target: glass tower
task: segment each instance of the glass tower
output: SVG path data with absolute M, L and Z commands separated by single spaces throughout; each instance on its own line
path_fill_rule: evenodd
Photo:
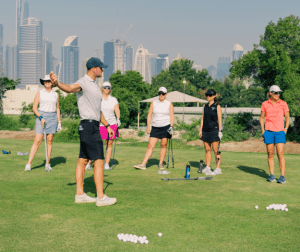
M 17 61 L 18 55 L 17 45 L 7 45 L 6 46 L 5 65 L 6 65 L 5 70 L 6 68 L 6 77 L 10 79 L 17 80 L 18 78 L 17 65 Z
M 222 80 L 226 77 L 224 76 L 229 76 L 230 72 L 231 62 L 231 58 L 230 56 L 227 56 L 223 57 L 219 57 L 217 65 L 217 79 Z
M 3 63 L 4 59 L 3 54 L 3 26 L 4 25 L 0 24 L 0 77 L 3 72 Z

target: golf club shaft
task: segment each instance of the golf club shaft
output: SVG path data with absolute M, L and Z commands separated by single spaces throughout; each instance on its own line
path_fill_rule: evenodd
M 47 165 L 48 163 L 48 158 L 47 143 L 46 129 L 46 125 L 44 123 L 44 135 L 45 149 L 46 163 Z
M 162 180 L 210 180 L 214 177 L 194 177 L 192 178 L 162 178 Z
M 223 132 L 225 121 L 226 115 L 226 111 L 227 105 L 225 105 L 225 109 L 223 121 L 222 126 L 222 132 Z M 220 139 L 218 146 L 217 157 L 217 161 L 219 161 L 220 157 L 219 157 L 221 152 L 220 152 L 219 148 L 220 150 L 220 145 L 221 141 Z

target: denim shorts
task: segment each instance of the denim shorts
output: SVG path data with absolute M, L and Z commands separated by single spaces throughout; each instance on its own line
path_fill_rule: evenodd
M 265 130 L 264 134 L 263 135 L 264 139 L 264 143 L 267 144 L 273 144 L 282 143 L 286 143 L 286 133 L 283 131 L 276 132 L 274 131 Z
M 55 134 L 57 130 L 58 121 L 57 118 L 57 113 L 55 112 L 49 112 L 39 111 L 40 115 L 43 116 L 44 120 L 47 122 L 46 125 L 46 134 Z M 42 124 L 38 117 L 36 117 L 35 128 L 35 133 L 38 134 L 44 134 L 44 128 L 43 130 Z

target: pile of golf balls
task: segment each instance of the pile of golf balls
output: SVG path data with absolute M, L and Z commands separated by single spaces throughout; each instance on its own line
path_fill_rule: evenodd
M 130 234 L 126 234 L 122 233 L 120 234 L 118 234 L 117 237 L 118 239 L 123 241 L 124 242 L 129 242 L 127 241 L 134 243 L 136 243 L 140 242 L 140 244 L 147 244 L 150 242 L 148 241 L 146 236 L 139 236 Z
M 268 206 L 265 208 L 268 210 L 272 209 L 275 210 L 288 211 L 287 204 L 272 204 Z

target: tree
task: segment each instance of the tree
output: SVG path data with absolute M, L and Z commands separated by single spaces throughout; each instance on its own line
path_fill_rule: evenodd
M 294 131 L 297 127 L 300 133 L 300 20 L 299 18 L 292 15 L 283 19 L 280 18 L 276 25 L 272 21 L 266 26 L 264 35 L 260 37 L 260 41 L 259 45 L 255 45 L 253 50 L 238 60 L 232 63 L 230 78 L 238 78 L 242 79 L 247 78 L 251 78 L 255 85 L 263 87 L 266 93 L 271 85 L 278 85 L 283 91 L 282 97 L 289 105 L 291 115 L 295 116 Z
M 59 104 L 61 113 L 63 116 L 67 116 L 71 118 L 78 118 L 79 116 L 79 112 L 77 104 L 77 100 L 76 93 L 70 94 L 69 94 L 65 97 L 62 96 L 60 92 L 61 91 L 58 91 L 59 97 Z
M 20 79 L 16 80 L 17 81 L 7 78 L 8 77 L 4 77 L 0 78 L 0 113 L 4 112 L 3 111 L 3 101 L 4 95 L 6 91 L 15 89 L 16 86 L 20 83 Z

